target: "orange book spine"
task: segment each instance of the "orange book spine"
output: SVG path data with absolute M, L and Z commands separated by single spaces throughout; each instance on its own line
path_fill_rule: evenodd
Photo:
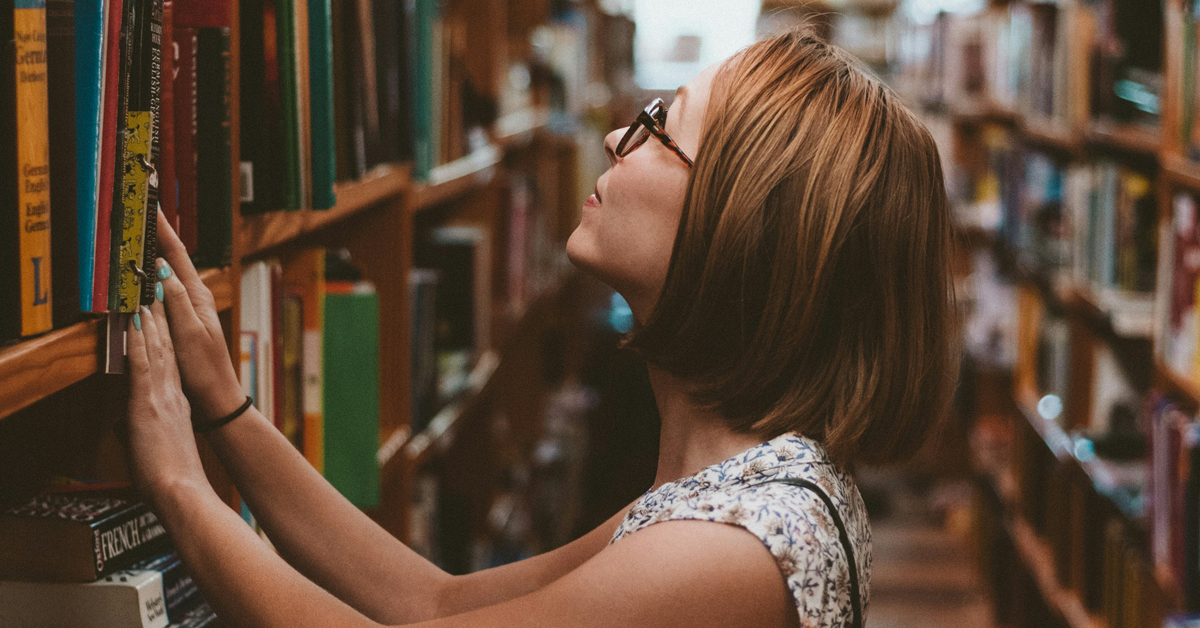
M 49 331 L 52 327 L 51 296 L 49 152 L 45 0 L 16 0 L 14 14 L 16 98 L 17 198 L 19 213 L 20 332 L 23 336 Z

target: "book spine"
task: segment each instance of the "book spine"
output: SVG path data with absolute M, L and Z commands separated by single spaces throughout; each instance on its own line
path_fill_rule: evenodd
M 80 316 L 76 196 L 75 53 L 75 0 L 48 0 L 46 7 L 47 33 L 48 117 L 49 145 L 56 147 L 49 155 L 50 175 L 50 208 L 52 269 L 52 319 L 55 327 L 66 327 Z
M 102 113 L 100 117 L 99 174 L 95 225 L 92 312 L 106 312 L 109 306 L 109 294 L 111 249 L 111 234 L 117 138 L 121 43 L 122 39 L 120 34 L 124 11 L 122 0 L 106 0 L 104 52 L 102 90 L 103 98 Z
M 231 112 L 231 62 L 230 51 L 231 35 L 229 27 L 211 28 L 199 29 L 197 70 L 198 74 L 197 186 L 198 206 L 204 209 L 199 212 L 198 230 L 199 250 L 196 259 L 201 266 L 218 267 L 228 265 L 232 257 L 232 215 Z
M 378 447 L 379 382 L 378 299 L 371 285 L 365 282 L 354 284 L 328 282 L 325 298 L 324 409 L 326 423 L 324 472 L 328 481 L 350 501 L 361 508 L 378 507 L 380 494 L 379 475 L 375 457 Z
M 414 21 L 413 27 L 416 45 L 416 55 L 414 59 L 413 108 L 414 179 L 426 181 L 434 164 L 434 142 L 436 138 L 433 134 L 433 81 L 433 58 L 435 53 L 433 38 L 433 23 L 436 18 L 437 0 L 415 0 Z
M 154 513 L 142 505 L 127 511 L 125 515 L 106 520 L 92 528 L 93 554 L 97 578 L 101 578 L 121 570 L 128 568 L 137 562 L 153 555 L 167 545 L 168 539 L 165 528 Z
M 336 179 L 333 80 L 333 55 L 331 25 L 332 0 L 308 0 L 309 18 L 309 37 L 311 124 L 312 183 L 313 187 L 312 209 L 330 209 L 336 202 L 333 186 Z
M 159 196 L 159 181 L 158 170 L 161 153 L 160 137 L 161 121 L 162 58 L 163 0 L 148 0 L 148 39 L 146 43 L 149 73 L 148 82 L 149 94 L 148 104 L 151 122 L 150 150 L 146 200 L 144 207 L 144 230 L 143 248 L 141 254 L 144 278 L 141 283 L 141 305 L 151 305 L 155 300 L 155 283 L 157 248 L 157 211 Z
M 19 295 L 19 335 L 29 335 L 48 331 L 52 326 L 50 239 L 50 165 L 49 158 L 46 29 L 46 8 L 44 0 L 16 0 L 13 12 L 13 29 L 15 48 L 15 123 L 18 241 L 20 286 Z
M 293 33 L 293 47 L 295 56 L 297 120 L 297 161 L 299 181 L 299 208 L 311 208 L 312 202 L 311 110 L 309 73 L 310 67 L 308 35 L 309 31 L 308 0 L 294 0 L 292 29 Z
M 112 312 L 121 312 L 120 270 L 121 262 L 121 246 L 125 230 L 125 191 L 127 151 L 126 145 L 130 138 L 129 117 L 129 81 L 132 75 L 130 67 L 135 58 L 137 8 L 140 0 L 124 0 L 120 18 L 119 44 L 117 77 L 114 83 L 117 87 L 115 125 L 117 131 L 115 135 L 111 194 L 112 200 L 109 222 L 109 262 L 105 271 L 108 277 L 108 294 L 107 309 Z
M 159 109 L 158 142 L 159 153 L 158 157 L 159 203 L 166 219 L 173 229 L 178 234 L 180 228 L 177 207 L 177 188 L 175 168 L 175 115 L 174 80 L 176 73 L 176 48 L 174 39 L 173 16 L 174 0 L 164 0 L 162 6 L 161 78 L 160 83 L 161 96 Z
M 201 605 L 203 601 L 197 586 L 176 552 L 171 552 L 140 561 L 128 570 L 134 572 L 149 572 L 161 576 L 161 585 L 168 621 L 172 624 L 182 622 L 189 612 Z
M 194 256 L 198 249 L 197 174 L 197 158 L 196 147 L 198 116 L 197 65 L 198 33 L 194 27 L 173 28 L 176 54 L 173 93 L 175 100 L 174 120 L 175 124 L 175 166 L 177 192 L 178 234 L 188 253 Z
M 272 208 L 265 188 L 273 178 L 266 171 L 265 156 L 272 148 L 267 129 L 273 123 L 265 114 L 265 98 L 267 74 L 264 50 L 267 37 L 263 4 L 261 0 L 242 0 L 238 3 L 240 26 L 240 69 L 239 73 L 240 89 L 240 120 L 255 120 L 255 124 L 244 125 L 240 132 L 241 186 L 240 210 L 245 215 L 260 213 Z
M 93 278 L 95 269 L 97 212 L 100 169 L 100 134 L 103 109 L 105 58 L 105 17 L 109 0 L 77 0 L 75 7 L 75 128 L 76 186 L 74 192 L 76 200 L 76 212 L 79 309 L 89 313 L 93 308 Z
M 282 168 L 284 189 L 283 204 L 284 209 L 297 209 L 302 208 L 300 163 L 299 106 L 298 100 L 294 5 L 298 0 L 275 0 L 278 70 L 278 83 L 282 117 Z

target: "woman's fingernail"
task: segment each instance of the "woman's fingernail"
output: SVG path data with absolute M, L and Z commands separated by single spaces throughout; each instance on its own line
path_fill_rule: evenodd
M 141 332 L 142 328 L 141 320 L 139 313 L 135 313 L 133 317 L 133 322 L 136 330 Z
M 164 299 L 164 290 L 163 286 L 161 282 L 156 282 L 155 293 L 156 299 L 161 303 Z
M 170 268 L 168 264 L 165 260 L 162 260 L 157 272 L 158 278 L 161 279 L 166 279 L 171 276 L 171 272 Z

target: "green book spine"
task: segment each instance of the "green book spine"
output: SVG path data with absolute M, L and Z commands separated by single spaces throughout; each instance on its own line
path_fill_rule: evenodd
M 437 11 L 437 0 L 415 0 L 415 26 L 416 56 L 414 60 L 413 110 L 414 178 L 418 180 L 426 180 L 434 164 L 433 109 L 433 56 L 435 52 L 433 48 L 433 27 Z
M 311 147 L 312 159 L 313 209 L 328 209 L 334 206 L 336 200 L 333 188 L 336 177 L 335 142 L 334 132 L 333 51 L 331 26 L 332 0 L 308 0 L 309 14 L 310 91 L 311 107 Z
M 277 0 L 277 26 L 276 30 L 279 65 L 279 88 L 283 118 L 282 128 L 284 141 L 283 154 L 284 194 L 284 209 L 301 209 L 301 179 L 299 171 L 300 147 L 298 132 L 298 110 L 296 82 L 296 62 L 294 28 L 295 21 L 294 2 L 303 0 Z
M 363 509 L 378 507 L 380 500 L 379 470 L 376 461 L 379 444 L 379 313 L 378 298 L 375 292 L 362 289 L 365 284 L 357 284 L 351 289 L 345 289 L 332 282 L 327 286 L 324 317 L 324 413 L 325 419 L 324 470 L 327 480 L 356 506 Z

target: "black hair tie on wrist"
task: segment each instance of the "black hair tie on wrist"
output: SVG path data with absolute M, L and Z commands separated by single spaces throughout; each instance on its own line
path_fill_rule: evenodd
M 240 407 L 230 414 L 217 420 L 201 425 L 194 427 L 194 431 L 198 433 L 206 433 L 217 429 L 233 421 L 245 413 L 253 403 L 253 399 L 248 395 Z

